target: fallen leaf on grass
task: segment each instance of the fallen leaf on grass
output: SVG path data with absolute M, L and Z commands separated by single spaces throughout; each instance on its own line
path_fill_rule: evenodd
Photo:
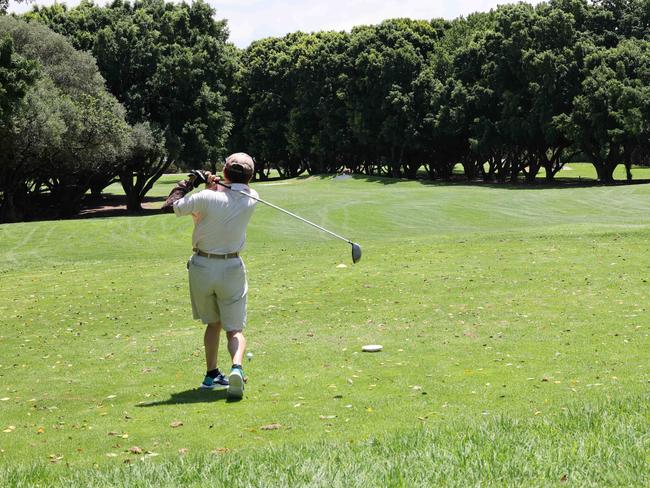
M 278 423 L 275 423 L 266 425 L 260 427 L 261 430 L 274 430 L 281 429 L 282 427 L 282 425 Z
M 0 398 L 0 401 L 7 401 L 11 399 L 8 397 L 2 397 L 4 398 Z
M 59 455 L 51 454 L 48 457 L 50 462 L 55 464 L 59 462 L 63 459 L 63 455 Z
M 181 426 L 183 426 L 183 422 L 178 420 L 170 423 L 170 426 L 173 428 L 177 428 Z
M 322 420 L 329 419 L 333 419 L 337 417 L 336 415 L 321 415 L 318 417 Z
M 230 451 L 230 449 L 222 447 L 218 448 L 217 448 L 211 451 L 212 454 L 217 454 L 219 455 L 224 454 Z
M 44 427 L 39 427 L 36 432 L 38 433 L 36 434 L 41 434 L 45 433 L 45 431 Z
M 115 453 L 107 453 L 106 456 L 109 457 L 117 457 L 117 454 Z
M 142 454 L 143 450 L 139 447 L 138 446 L 134 446 L 130 448 L 127 451 L 133 454 Z
M 113 399 L 116 398 L 116 395 L 110 395 L 105 398 L 109 399 Z
M 11 425 L 2 431 L 5 433 L 9 433 L 13 432 L 16 428 L 15 426 Z
M 180 450 L 179 448 L 178 454 L 182 456 L 186 454 L 190 451 L 189 450 L 188 448 L 181 448 Z

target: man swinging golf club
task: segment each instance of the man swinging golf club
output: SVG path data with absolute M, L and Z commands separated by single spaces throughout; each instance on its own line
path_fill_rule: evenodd
M 207 371 L 201 387 L 209 389 L 226 385 L 229 398 L 242 399 L 244 390 L 244 377 L 242 366 L 246 343 L 243 333 L 246 324 L 247 280 L 244 264 L 239 254 L 244 247 L 246 236 L 246 228 L 256 204 L 257 192 L 248 186 L 254 172 L 254 163 L 251 157 L 244 153 L 234 153 L 226 159 L 223 184 L 217 184 L 218 178 L 206 172 L 194 171 L 188 180 L 180 182 L 173 190 L 163 206 L 163 210 L 172 211 L 178 216 L 192 215 L 195 224 L 192 236 L 193 254 L 188 263 L 190 294 L 194 319 L 201 320 L 206 326 L 204 342 Z M 232 366 L 228 378 L 216 367 L 221 328 L 226 331 Z M 201 182 L 206 183 L 206 189 L 191 195 L 185 195 Z

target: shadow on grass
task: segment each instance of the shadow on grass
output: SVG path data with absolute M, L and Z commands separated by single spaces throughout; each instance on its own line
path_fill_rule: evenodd
M 142 403 L 135 406 L 145 408 L 172 405 L 202 403 L 210 403 L 220 401 L 224 401 L 227 403 L 236 403 L 240 401 L 237 399 L 231 399 L 227 397 L 227 389 L 210 390 L 198 388 L 175 393 L 171 393 L 169 399 L 146 403 Z
M 93 199 L 89 198 L 85 200 L 79 213 L 71 217 L 71 219 L 81 219 L 123 216 L 138 217 L 162 213 L 158 207 L 166 200 L 166 196 L 145 197 L 142 203 L 142 210 L 134 212 L 126 209 L 127 199 L 125 195 L 108 194 L 104 194 L 101 199 Z
M 386 176 L 371 176 L 359 174 L 351 175 L 352 180 L 380 184 L 387 186 L 402 182 L 408 182 L 413 181 L 425 186 L 452 187 L 479 187 L 496 188 L 510 190 L 526 190 L 565 189 L 596 187 L 640 185 L 650 183 L 650 179 L 636 179 L 631 181 L 623 180 L 617 180 L 612 183 L 603 183 L 591 178 L 581 177 L 556 177 L 551 183 L 544 180 L 537 180 L 531 183 L 522 180 L 517 182 L 498 182 L 494 181 L 488 182 L 479 179 L 469 180 L 463 177 L 453 177 L 448 180 L 432 180 L 419 176 L 415 179 L 399 178 L 394 178 Z M 310 178 L 317 178 L 321 180 L 335 180 L 336 175 L 326 174 L 318 174 L 316 175 L 302 175 L 295 178 L 297 180 L 302 180 Z

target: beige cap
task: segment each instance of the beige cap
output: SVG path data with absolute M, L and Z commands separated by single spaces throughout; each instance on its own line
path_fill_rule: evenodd
M 254 162 L 252 157 L 245 153 L 240 152 L 232 154 L 226 158 L 225 166 L 224 169 L 228 169 L 229 172 L 239 173 L 248 176 L 252 176 L 254 172 Z

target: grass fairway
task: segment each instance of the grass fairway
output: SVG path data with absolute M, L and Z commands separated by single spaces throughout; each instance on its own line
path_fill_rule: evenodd
M 260 204 L 253 218 L 244 257 L 250 280 L 248 340 L 253 359 L 244 365 L 249 381 L 244 402 L 228 403 L 221 392 L 197 391 L 204 369 L 201 325 L 190 320 L 185 264 L 190 249 L 191 219 L 168 214 L 1 225 L 0 233 L 0 485 L 133 486 L 220 485 L 251 486 L 379 486 L 490 485 L 649 486 L 650 375 L 649 300 L 650 185 L 540 188 L 428 184 L 395 180 L 306 178 L 255 184 L 260 196 L 362 244 L 364 259 L 353 267 L 348 245 Z M 153 193 L 164 196 L 176 178 L 165 176 Z M 382 343 L 382 353 L 360 353 L 362 344 Z

